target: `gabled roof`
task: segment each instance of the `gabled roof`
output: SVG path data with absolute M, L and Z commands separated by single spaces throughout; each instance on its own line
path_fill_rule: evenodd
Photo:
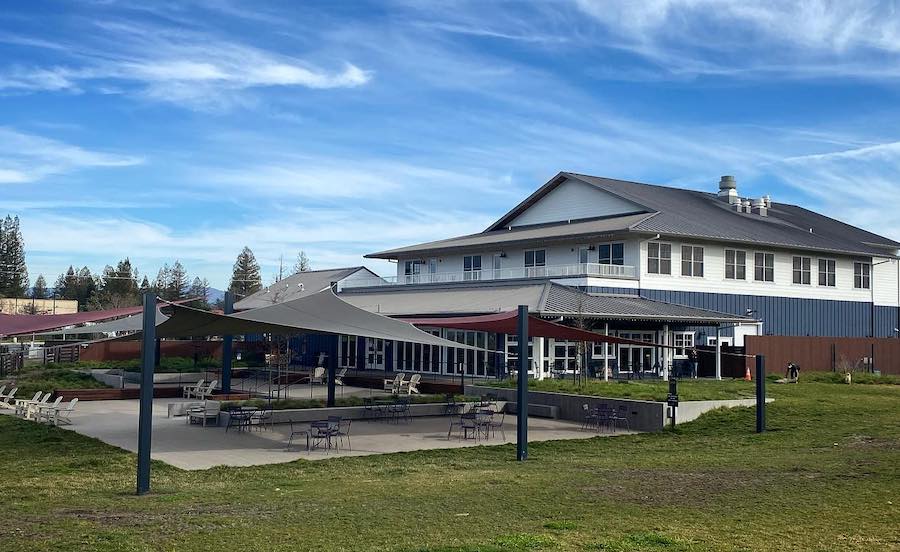
M 773 202 L 767 216 L 738 213 L 712 193 L 565 172 L 561 172 L 481 233 L 388 250 L 366 256 L 373 258 L 396 258 L 400 256 L 484 248 L 493 245 L 500 247 L 522 244 L 538 240 L 543 243 L 574 238 L 610 237 L 615 234 L 632 233 L 701 239 L 867 256 L 872 255 L 894 256 L 900 247 L 898 242 L 795 205 Z M 634 204 L 644 211 L 615 216 L 509 228 L 514 220 L 568 179 L 578 180 Z
M 245 310 L 263 307 L 292 300 L 315 293 L 360 271 L 365 271 L 367 277 L 378 278 L 378 276 L 363 266 L 307 271 L 299 272 L 270 285 L 238 301 L 234 305 L 235 310 Z
M 407 247 L 403 247 L 366 255 L 367 258 L 395 258 L 399 255 L 418 253 L 425 254 L 435 254 L 450 250 L 459 251 L 467 249 L 483 251 L 486 246 L 507 247 L 532 243 L 536 240 L 546 243 L 557 241 L 569 241 L 573 238 L 608 238 L 628 231 L 633 226 L 644 220 L 650 215 L 645 213 L 568 222 L 502 229 L 421 244 Z
M 528 305 L 530 312 L 545 316 L 584 316 L 599 319 L 704 323 L 750 322 L 753 318 L 651 300 L 632 295 L 590 294 L 571 287 L 555 283 L 494 282 L 469 285 L 425 286 L 420 288 L 384 291 L 345 291 L 339 295 L 345 301 L 363 309 L 391 316 L 424 316 L 473 315 L 514 311 L 518 305 Z

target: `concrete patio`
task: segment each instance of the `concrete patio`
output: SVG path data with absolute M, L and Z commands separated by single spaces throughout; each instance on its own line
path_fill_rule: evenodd
M 514 443 L 516 438 L 515 416 L 507 416 L 504 425 L 505 439 L 498 430 L 496 436 L 478 441 L 458 439 L 455 435 L 448 440 L 449 417 L 443 416 L 412 418 L 408 422 L 390 423 L 383 421 L 353 421 L 351 428 L 352 452 L 341 447 L 341 452 L 318 450 L 307 452 L 305 438 L 300 437 L 292 451 L 285 448 L 290 428 L 289 424 L 276 424 L 273 429 L 238 432 L 233 429 L 226 432 L 224 427 L 188 425 L 183 417 L 167 418 L 167 404 L 181 401 L 177 399 L 155 399 L 153 417 L 152 458 L 189 470 L 204 469 L 219 465 L 244 466 L 289 462 L 299 459 L 318 460 L 340 456 L 355 456 Z M 133 452 L 137 450 L 138 400 L 82 402 L 72 415 L 72 425 L 66 428 Z M 529 442 L 568 439 L 582 439 L 598 436 L 594 431 L 582 431 L 579 424 L 539 418 L 529 418 Z

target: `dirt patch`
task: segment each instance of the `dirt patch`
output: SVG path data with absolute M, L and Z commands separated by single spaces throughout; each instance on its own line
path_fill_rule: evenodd
M 846 442 L 845 446 L 852 449 L 873 450 L 884 450 L 889 451 L 900 450 L 900 439 L 896 438 L 880 438 L 857 434 L 849 437 Z
M 718 496 L 745 489 L 764 487 L 770 485 L 779 478 L 778 474 L 743 471 L 697 472 L 641 469 L 609 473 L 607 481 L 602 485 L 582 488 L 587 494 L 635 504 L 661 506 L 701 506 L 716 500 Z
M 51 517 L 62 517 L 86 521 L 109 527 L 145 525 L 160 525 L 163 521 L 165 526 L 180 525 L 198 526 L 198 519 L 205 516 L 240 517 L 254 518 L 260 516 L 268 516 L 276 514 L 276 509 L 267 507 L 241 506 L 230 504 L 194 504 L 164 512 L 158 511 L 129 511 L 117 510 L 113 512 L 77 509 L 65 509 L 54 512 Z

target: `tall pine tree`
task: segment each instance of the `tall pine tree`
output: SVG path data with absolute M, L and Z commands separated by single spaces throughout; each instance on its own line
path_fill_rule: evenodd
M 253 253 L 246 245 L 239 254 L 233 266 L 233 274 L 229 286 L 229 290 L 235 294 L 237 299 L 245 297 L 257 291 L 262 288 L 260 268 Z
M 204 278 L 195 277 L 189 290 L 187 296 L 191 298 L 196 298 L 196 300 L 191 302 L 190 306 L 206 310 L 210 310 L 210 306 L 208 301 L 209 287 L 208 281 Z
M 0 296 L 11 297 L 25 297 L 29 282 L 25 257 L 25 245 L 21 232 L 19 218 L 7 215 L 0 225 Z
M 189 286 L 189 282 L 187 273 L 180 261 L 176 260 L 170 272 L 168 284 L 166 287 L 167 299 L 171 301 L 177 301 L 185 298 Z
M 49 296 L 49 292 L 47 288 L 47 284 L 43 274 L 39 274 L 31 291 L 31 297 L 35 299 L 47 299 Z

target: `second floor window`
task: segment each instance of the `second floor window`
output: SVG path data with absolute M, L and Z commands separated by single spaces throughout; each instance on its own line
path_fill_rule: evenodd
M 793 284 L 810 285 L 811 283 L 811 257 L 793 256 Z
M 479 255 L 471 255 L 469 256 L 464 256 L 463 261 L 464 280 L 476 280 L 480 279 L 482 264 L 482 257 Z
M 756 281 L 767 282 L 774 282 L 774 254 L 770 253 L 755 253 L 754 260 L 754 278 Z
M 819 286 L 836 287 L 836 261 L 829 259 L 819 259 L 818 264 L 818 282 Z
M 854 288 L 859 289 L 870 289 L 871 285 L 871 264 L 864 262 L 854 262 Z
M 525 267 L 528 268 L 537 267 L 541 267 L 545 266 L 546 258 L 546 251 L 542 249 L 543 250 L 533 250 L 525 251 Z
M 587 246 L 581 246 L 577 248 L 578 258 L 578 264 L 588 264 L 590 261 L 590 248 Z
M 650 242 L 648 245 L 648 273 L 655 274 L 671 274 L 671 244 L 655 242 Z
M 423 262 L 420 260 L 415 260 L 411 261 L 405 261 L 405 275 L 409 276 L 416 275 L 420 274 Z
M 703 277 L 703 248 L 698 246 L 682 246 L 682 275 L 684 276 Z
M 746 280 L 746 251 L 727 249 L 725 251 L 725 279 L 742 280 Z
M 599 245 L 599 264 L 624 265 L 624 243 L 608 243 Z

